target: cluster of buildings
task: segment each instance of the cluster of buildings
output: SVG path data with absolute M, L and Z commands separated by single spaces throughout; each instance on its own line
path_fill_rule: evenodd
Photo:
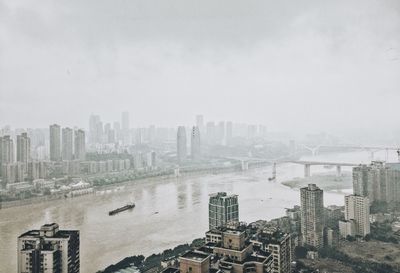
M 177 132 L 177 160 L 179 164 L 180 164 L 184 163 L 187 159 L 188 155 L 187 148 L 187 139 L 186 130 L 184 126 L 179 126 Z M 199 127 L 195 126 L 193 126 L 190 137 L 191 143 L 191 151 L 190 156 L 192 161 L 196 161 L 200 160 L 201 156 L 201 147 L 200 132 Z
M 342 212 L 342 208 L 337 206 L 330 206 L 324 209 L 323 200 L 323 191 L 314 184 L 309 184 L 307 187 L 301 188 L 301 201 L 300 214 L 301 228 L 300 232 L 301 236 L 301 244 L 305 246 L 310 246 L 317 249 L 334 244 L 338 238 L 336 236 L 338 231 L 341 238 L 347 238 L 348 236 L 357 237 L 364 237 L 370 233 L 369 201 L 367 197 L 360 196 L 356 194 L 345 196 L 345 203 L 344 212 Z
M 205 122 L 203 115 L 196 115 L 196 125 L 203 137 L 205 144 L 210 145 L 228 145 L 232 144 L 232 140 L 236 137 L 247 139 L 263 138 L 267 136 L 267 127 L 264 125 L 246 124 L 234 123 L 230 121 L 218 121 L 220 122 L 209 121 Z
M 201 143 L 205 146 L 212 149 L 216 145 L 220 145 L 227 146 L 231 144 L 235 137 L 239 139 L 247 139 L 265 138 L 267 134 L 266 126 L 260 125 L 236 124 L 236 123 L 221 121 L 217 123 L 210 121 L 205 123 L 203 115 L 196 115 L 196 125 L 191 128 L 187 128 L 184 126 L 179 126 L 176 133 L 177 153 L 177 161 L 179 165 L 188 161 L 188 159 L 195 162 L 200 160 L 202 148 L 200 144 Z M 190 138 L 190 157 L 189 159 L 188 145 L 188 141 Z M 200 135 L 201 137 L 201 142 L 200 141 Z
M 89 134 L 88 138 L 89 150 L 94 151 L 107 149 L 107 148 L 111 143 L 115 150 L 115 145 L 125 147 L 131 145 L 137 145 L 161 143 L 174 141 L 176 136 L 176 130 L 173 128 L 151 126 L 144 128 L 131 128 L 130 123 L 130 116 L 129 112 L 125 111 L 121 113 L 121 120 L 110 123 L 104 123 L 99 115 L 91 115 L 89 118 Z
M 370 233 L 369 210 L 369 197 L 356 194 L 345 196 L 345 207 L 329 206 L 325 208 L 323 191 L 313 183 L 300 189 L 300 205 L 286 211 L 286 216 L 263 223 L 257 222 L 248 225 L 239 221 L 239 204 L 237 195 L 229 195 L 223 191 L 209 195 L 209 229 L 205 234 L 205 244 L 182 255 L 175 258 L 175 262 L 166 264 L 163 273 L 268 273 L 290 273 L 292 269 L 292 264 L 295 260 L 295 247 L 300 246 L 308 247 L 310 257 L 315 257 L 317 250 L 325 246 L 333 246 L 340 237 L 345 238 L 349 236 L 364 237 Z M 79 231 L 60 231 L 57 224 L 44 225 L 40 230 L 30 231 L 21 235 L 18 239 L 18 273 L 43 272 L 79 272 Z M 85 189 L 82 181 L 81 190 Z
M 372 205 L 373 201 L 380 201 L 389 203 L 394 202 L 400 202 L 400 163 L 387 163 L 380 161 L 374 161 L 369 165 L 361 165 L 353 168 L 353 190 L 354 194 L 367 197 Z
M 9 135 L 0 136 L 0 174 L 2 178 L 2 185 L 4 189 L 10 184 L 21 182 L 28 180 L 32 181 L 39 178 L 46 178 L 49 174 L 51 170 L 51 162 L 74 161 L 81 161 L 85 159 L 86 152 L 85 147 L 85 132 L 80 129 L 74 130 L 70 128 L 65 128 L 61 129 L 59 125 L 54 124 L 49 127 L 50 137 L 49 149 L 50 151 L 50 162 L 34 160 L 31 155 L 31 139 L 26 131 L 16 136 L 16 147 L 14 147 L 14 139 Z M 16 150 L 16 156 L 13 154 Z
M 233 273 L 243 273 L 247 272 L 264 273 L 291 273 L 291 261 L 294 259 L 291 235 L 283 232 L 277 228 L 259 228 L 252 224 L 248 225 L 244 223 L 239 222 L 239 207 L 237 195 L 229 195 L 224 192 L 220 192 L 215 194 L 210 195 L 209 204 L 209 229 L 205 234 L 205 244 L 198 248 L 188 252 L 178 258 L 173 267 L 168 267 L 163 270 L 164 273 L 187 273 L 191 272 L 202 273 L 216 272 Z

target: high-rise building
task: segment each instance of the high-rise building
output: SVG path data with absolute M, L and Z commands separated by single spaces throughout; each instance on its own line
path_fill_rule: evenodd
M 7 184 L 10 184 L 16 182 L 16 176 L 17 168 L 16 164 L 12 163 L 4 163 L 1 165 L 2 183 L 2 187 L 5 188 L 6 188 Z
M 294 257 L 292 257 L 291 240 L 291 234 L 285 233 L 274 227 L 270 227 L 272 228 L 265 229 L 260 232 L 256 234 L 250 242 L 256 245 L 260 246 L 260 249 L 271 253 L 273 258 L 272 269 L 271 273 L 291 273 L 291 262 Z
M 17 161 L 20 162 L 21 162 L 27 165 L 29 160 L 30 160 L 30 149 L 31 143 L 30 139 L 27 134 L 28 133 L 22 133 L 22 134 L 17 136 Z
M 9 135 L 4 135 L 6 136 L 0 137 L 0 162 L 1 164 L 12 163 L 14 160 L 14 146 L 13 141 Z
M 370 203 L 375 201 L 394 202 L 400 202 L 400 163 L 386 163 L 378 161 L 374 161 L 369 165 L 361 165 L 353 168 L 353 190 L 354 194 L 368 197 Z
M 196 125 L 199 129 L 201 133 L 204 133 L 204 119 L 203 115 L 196 115 Z
M 23 234 L 18 237 L 18 273 L 38 273 L 42 272 L 51 273 L 80 273 L 80 244 L 79 231 L 75 230 L 60 230 L 57 223 L 43 225 L 39 230 L 31 230 Z
M 121 117 L 121 139 L 123 144 L 127 145 L 131 143 L 131 138 L 130 125 L 129 112 L 125 111 L 126 112 L 122 112 Z M 142 142 L 138 143 L 141 144 L 141 143 Z M 137 141 L 136 143 L 138 144 Z
M 210 195 L 209 202 L 209 230 L 214 229 L 219 227 L 223 227 L 230 223 L 239 222 L 239 212 L 238 195 L 229 195 L 225 192 L 218 192 L 218 193 Z
M 100 116 L 96 115 L 90 115 L 89 122 L 89 143 L 99 143 L 101 138 L 101 137 L 98 133 L 99 130 Z
M 73 131 L 72 129 L 67 127 L 62 129 L 62 159 L 65 160 L 72 160 L 73 158 Z
M 222 272 L 243 273 L 249 272 L 258 273 L 271 273 L 274 260 L 271 253 L 268 251 L 263 251 L 255 248 L 253 244 L 248 242 L 248 238 L 245 230 L 226 229 L 221 232 L 221 242 L 212 249 L 216 257 L 220 258 L 218 262 L 218 267 Z
M 85 131 L 84 131 L 80 129 L 75 131 L 75 139 L 74 143 L 75 147 L 75 153 L 74 158 L 78 160 L 85 160 L 86 156 L 85 136 Z
M 211 145 L 212 145 L 216 144 L 217 138 L 217 130 L 214 122 L 210 121 L 211 122 L 207 122 L 206 127 L 206 135 L 205 133 L 206 138 L 206 142 Z
M 345 220 L 347 221 L 354 220 L 355 228 L 355 235 L 366 237 L 365 236 L 370 233 L 369 210 L 369 201 L 368 197 L 366 197 L 355 195 L 345 196 Z
M 303 245 L 307 245 L 319 248 L 323 247 L 324 216 L 323 195 L 323 191 L 314 184 L 309 184 L 308 186 L 300 189 L 301 209 L 301 225 L 302 241 Z
M 201 144 L 199 127 L 195 126 L 192 128 L 191 137 L 191 157 L 193 161 L 197 161 L 198 160 L 201 158 Z
M 181 163 L 185 161 L 186 160 L 187 152 L 187 146 L 186 135 L 186 131 L 184 126 L 180 126 L 178 127 L 177 136 L 177 157 L 178 163 Z
M 115 134 L 115 138 L 117 142 L 121 140 L 122 140 L 122 136 L 120 123 L 118 122 L 114 122 L 113 125 L 113 129 Z
M 60 126 L 56 124 L 54 124 L 50 126 L 50 160 L 53 161 L 57 161 L 61 160 L 61 141 L 60 130 Z

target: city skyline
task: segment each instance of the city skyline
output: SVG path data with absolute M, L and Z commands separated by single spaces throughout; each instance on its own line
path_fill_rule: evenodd
M 43 0 L 39 4 L 31 0 L 0 0 L 0 273 L 261 273 L 400 273 L 400 117 L 397 112 L 400 95 L 400 0 L 308 0 L 304 1 L 244 0 Z
M 167 127 L 182 124 L 192 124 L 194 115 L 201 113 L 216 120 L 231 120 L 264 124 L 282 131 L 330 131 L 335 133 L 360 130 L 368 131 L 372 122 L 378 131 L 397 134 L 400 130 L 396 109 L 400 95 L 398 91 L 399 51 L 400 38 L 397 34 L 400 21 L 398 2 L 387 0 L 385 4 L 373 1 L 361 2 L 332 1 L 328 3 L 312 1 L 307 5 L 256 0 L 250 5 L 235 1 L 224 1 L 215 6 L 212 1 L 204 1 L 196 8 L 188 2 L 175 0 L 169 5 L 158 0 L 153 3 L 140 1 L 115 5 L 103 0 L 96 3 L 100 8 L 93 14 L 90 5 L 74 1 L 64 1 L 55 7 L 47 1 L 40 7 L 25 1 L 4 0 L 0 6 L 2 21 L 0 36 L 2 47 L 0 67 L 0 124 L 10 123 L 20 127 L 45 127 L 51 123 L 75 124 L 82 127 L 87 125 L 83 117 L 97 112 L 111 120 L 119 120 L 120 111 L 131 111 L 131 123 L 140 126 L 157 123 Z M 75 20 L 69 16 L 69 10 L 79 10 Z M 110 17 L 117 18 L 114 25 L 106 23 Z M 359 121 L 355 130 L 353 120 Z M 28 23 L 23 18 L 32 18 Z M 286 16 L 276 16 L 280 12 Z

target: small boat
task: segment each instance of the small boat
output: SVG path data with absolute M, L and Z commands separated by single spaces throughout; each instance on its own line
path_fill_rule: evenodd
M 109 211 L 109 216 L 111 216 L 123 211 L 128 210 L 130 210 L 134 208 L 135 207 L 135 203 L 128 203 L 128 204 L 124 206 L 111 211 Z

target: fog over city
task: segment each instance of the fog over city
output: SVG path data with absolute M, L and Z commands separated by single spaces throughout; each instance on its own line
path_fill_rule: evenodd
M 0 0 L 0 273 L 319 273 L 400 273 L 400 10 L 399 0 L 60 0 Z
M 193 124 L 193 115 L 201 113 L 210 119 L 266 124 L 270 130 L 346 133 L 361 130 L 373 130 L 391 133 L 399 131 L 398 102 L 400 98 L 400 1 L 276 1 L 200 0 L 196 1 L 176 0 L 107 1 L 103 0 L 81 1 L 25 1 L 0 0 L 0 123 L 20 127 L 47 127 L 49 123 L 56 122 L 87 127 L 87 116 L 92 113 L 97 113 L 110 120 L 119 118 L 120 111 L 127 110 L 132 113 L 131 122 L 133 126 Z

